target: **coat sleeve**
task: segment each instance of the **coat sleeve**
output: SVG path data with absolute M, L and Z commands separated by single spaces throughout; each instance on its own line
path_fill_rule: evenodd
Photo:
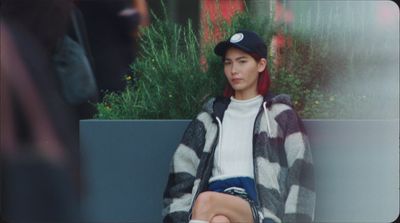
M 311 150 L 304 126 L 302 121 L 293 109 L 289 109 L 280 117 L 281 126 L 284 136 L 284 145 L 288 167 L 288 173 L 286 181 L 286 185 L 287 195 L 284 208 L 284 212 L 282 222 L 313 222 L 314 217 L 315 203 L 316 197 L 314 183 L 314 174 Z
M 163 209 L 162 213 L 163 217 L 163 222 L 173 223 L 182 222 L 188 222 L 189 214 L 189 210 L 191 206 L 193 194 L 192 190 L 193 188 L 201 153 L 204 146 L 204 141 L 205 131 L 203 123 L 197 119 L 194 119 L 188 126 L 184 133 L 181 141 L 171 160 L 167 185 L 164 192 L 163 199 Z

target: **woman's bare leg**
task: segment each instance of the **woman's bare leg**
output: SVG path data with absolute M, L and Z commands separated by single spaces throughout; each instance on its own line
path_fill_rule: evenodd
M 208 191 L 200 194 L 197 198 L 194 205 L 192 213 L 192 219 L 196 219 L 200 220 L 211 221 L 213 217 L 220 215 L 225 216 L 231 222 L 241 222 L 252 223 L 253 221 L 251 209 L 249 203 L 245 200 L 239 197 L 222 193 Z

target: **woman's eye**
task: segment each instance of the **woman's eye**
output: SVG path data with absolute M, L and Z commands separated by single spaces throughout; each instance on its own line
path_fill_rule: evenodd
M 224 65 L 230 65 L 232 63 L 229 61 L 224 61 Z
M 245 60 L 241 60 L 238 62 L 242 64 L 248 62 Z

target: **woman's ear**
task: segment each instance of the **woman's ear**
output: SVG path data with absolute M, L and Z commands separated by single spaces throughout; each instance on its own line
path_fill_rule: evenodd
M 261 72 L 265 70 L 267 65 L 267 62 L 265 58 L 261 58 L 258 63 L 257 66 L 258 73 L 259 72 Z

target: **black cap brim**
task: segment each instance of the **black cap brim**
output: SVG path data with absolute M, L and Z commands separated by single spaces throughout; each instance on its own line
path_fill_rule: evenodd
M 232 47 L 240 49 L 246 52 L 251 52 L 251 50 L 247 48 L 234 43 L 232 43 L 228 41 L 222 41 L 216 45 L 214 49 L 214 53 L 219 56 L 224 57 L 227 50 Z

